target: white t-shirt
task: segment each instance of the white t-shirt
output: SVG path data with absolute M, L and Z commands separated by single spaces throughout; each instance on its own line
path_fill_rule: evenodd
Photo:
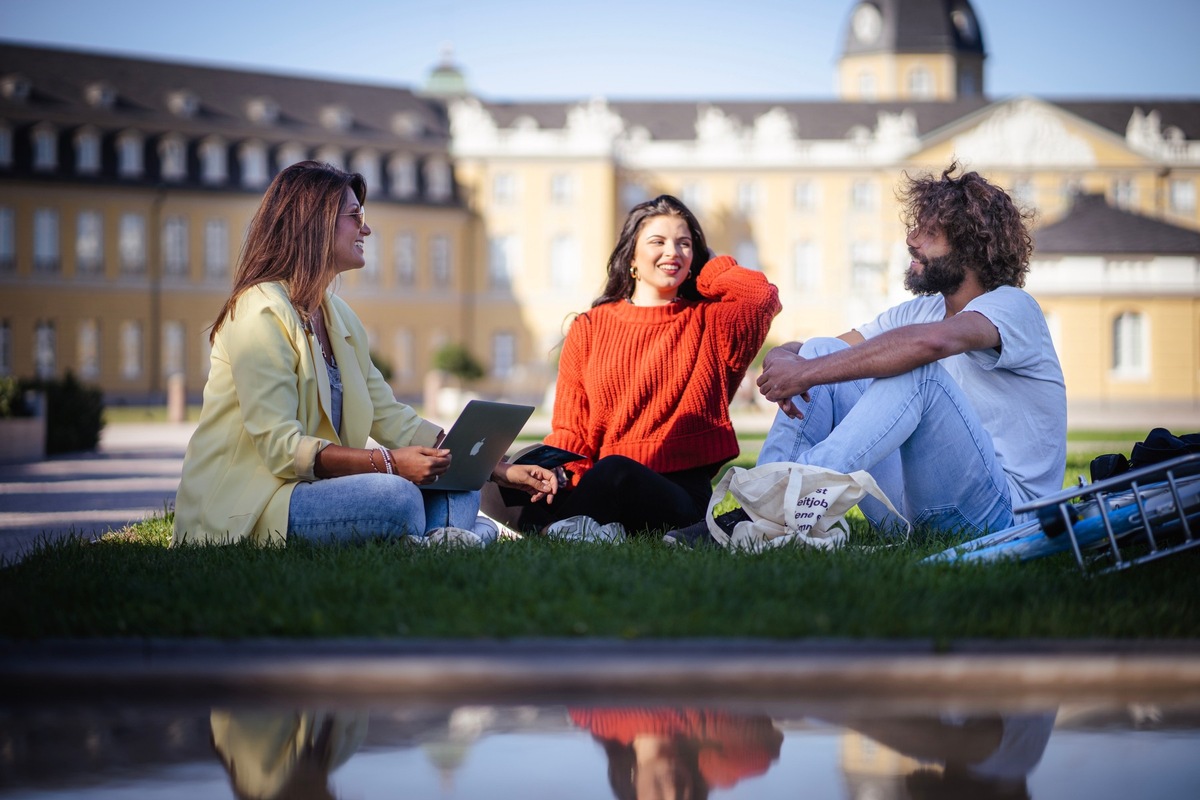
M 1013 507 L 1062 491 L 1065 471 L 1067 418 L 1064 377 L 1045 320 L 1037 301 L 1021 288 L 1004 286 L 971 300 L 960 313 L 979 312 L 997 327 L 1002 341 L 999 353 L 994 349 L 972 351 L 942 359 L 941 363 L 966 393 L 982 424 L 991 437 L 998 459 L 1008 478 Z M 942 295 L 918 297 L 889 309 L 856 330 L 867 339 L 892 329 L 911 324 L 935 322 L 945 319 L 945 304 Z

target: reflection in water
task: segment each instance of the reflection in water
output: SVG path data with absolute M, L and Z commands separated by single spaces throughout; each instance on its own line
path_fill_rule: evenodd
M 708 797 L 709 788 L 730 788 L 742 778 L 762 774 L 779 755 L 783 735 L 766 715 L 747 716 L 706 709 L 636 708 L 597 709 L 578 708 L 569 710 L 572 721 L 592 734 L 607 753 L 609 781 L 617 800 L 690 800 Z
M 361 745 L 366 735 L 368 716 L 364 713 L 340 714 L 312 711 L 277 712 L 261 711 L 233 711 L 214 709 L 210 717 L 213 745 L 227 771 L 235 796 L 241 800 L 273 800 L 277 798 L 328 800 L 334 797 L 328 787 L 329 774 L 348 759 Z
M 707 707 L 427 706 L 345 710 L 195 709 L 0 709 L 0 800 L 58 800 L 65 797 L 105 800 L 168 796 L 183 798 L 374 798 L 425 797 L 437 800 L 569 797 L 578 800 L 720 797 L 724 799 L 817 797 L 856 800 L 915 800 L 919 798 L 1200 797 L 1200 708 L 1139 705 L 1069 705 L 1041 713 L 959 713 L 941 706 L 917 715 L 905 708 L 872 706 L 869 714 L 823 705 L 818 716 L 792 704 L 782 708 L 765 705 L 747 710 Z
M 843 762 L 850 797 L 883 800 L 894 798 L 1028 798 L 1027 778 L 1042 758 L 1054 727 L 1056 712 L 962 716 L 948 713 L 937 716 L 905 716 L 835 720 L 841 726 L 868 738 L 864 743 L 849 732 L 846 739 Z

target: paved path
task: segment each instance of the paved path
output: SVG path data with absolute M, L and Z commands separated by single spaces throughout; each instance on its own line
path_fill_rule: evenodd
M 184 452 L 195 424 L 107 424 L 96 452 L 60 455 L 35 463 L 0 465 L 0 558 L 13 560 L 43 536 L 54 539 L 76 534 L 91 537 L 139 521 L 173 507 Z

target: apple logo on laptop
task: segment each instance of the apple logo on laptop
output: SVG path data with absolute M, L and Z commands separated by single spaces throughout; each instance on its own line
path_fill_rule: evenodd
M 486 440 L 486 437 L 481 439 L 476 443 L 473 446 L 470 451 L 470 456 L 476 456 L 483 446 Z

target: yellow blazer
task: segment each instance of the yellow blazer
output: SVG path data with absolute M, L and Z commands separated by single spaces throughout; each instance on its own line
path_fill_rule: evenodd
M 343 384 L 342 430 L 334 431 L 331 420 L 331 391 L 328 374 L 312 334 L 307 333 L 282 283 L 263 283 L 244 292 L 215 338 L 199 424 L 189 443 L 177 494 L 172 541 L 230 542 L 249 536 L 260 543 L 286 539 L 291 492 L 298 481 L 313 481 L 316 454 L 329 443 L 363 448 L 369 435 L 384 446 L 433 445 L 442 428 L 419 417 L 412 408 L 396 400 L 390 387 L 370 360 L 367 335 L 359 319 L 342 299 L 328 293 L 323 302 L 326 325 Z

